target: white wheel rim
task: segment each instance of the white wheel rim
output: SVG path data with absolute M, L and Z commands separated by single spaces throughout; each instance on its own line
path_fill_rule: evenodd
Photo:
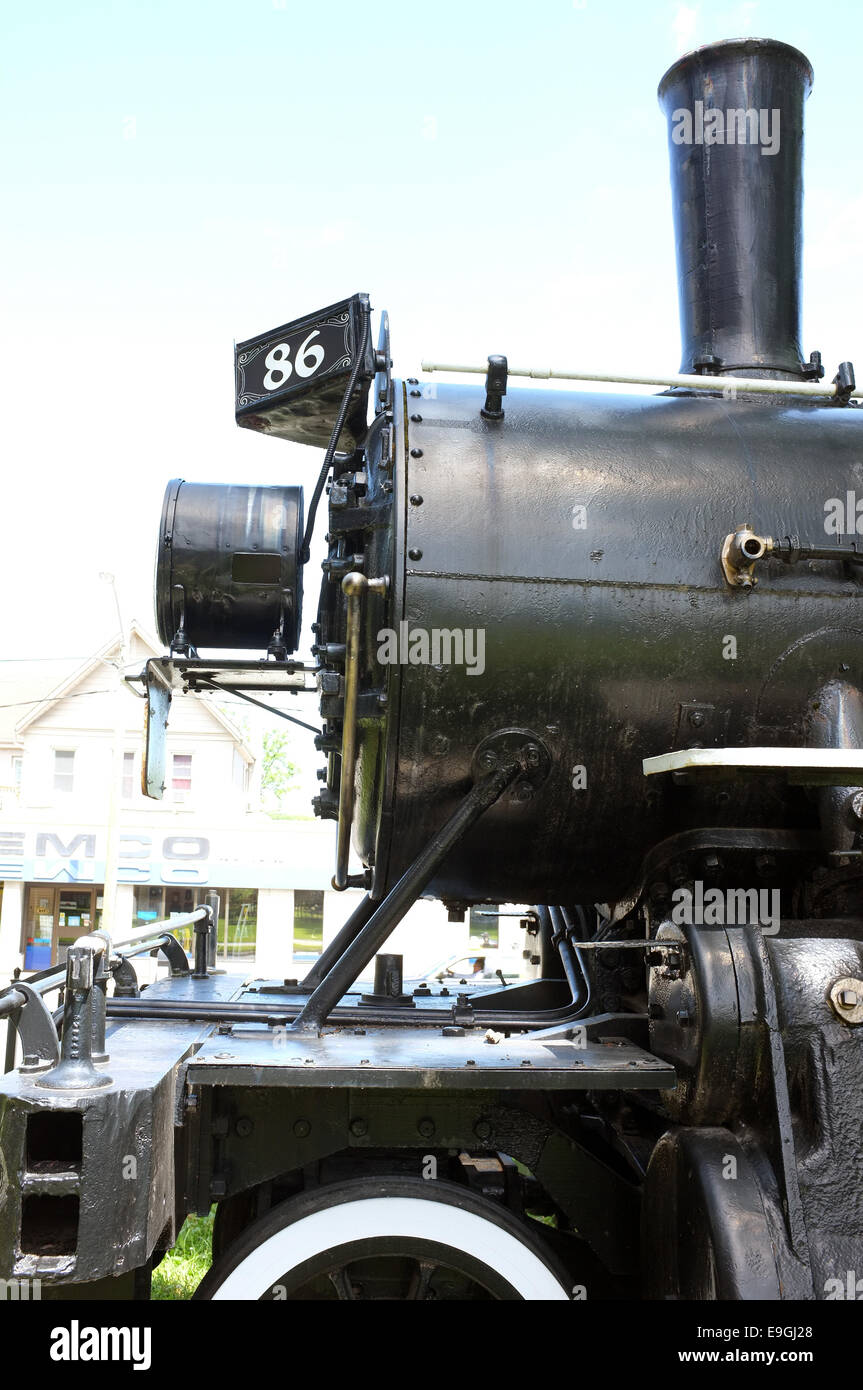
M 523 1300 L 568 1300 L 568 1293 L 544 1262 L 512 1233 L 476 1214 L 439 1201 L 402 1197 L 374 1197 L 340 1203 L 296 1220 L 265 1240 L 226 1277 L 211 1296 L 213 1300 L 257 1300 L 273 1289 L 287 1272 L 322 1253 L 359 1240 L 384 1237 L 402 1237 L 432 1241 L 469 1255 L 505 1278 Z

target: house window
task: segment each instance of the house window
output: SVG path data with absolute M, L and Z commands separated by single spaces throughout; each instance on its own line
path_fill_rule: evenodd
M 12 758 L 12 763 L 13 783 L 16 794 L 20 792 L 22 783 L 23 765 L 23 756 L 17 756 Z
M 131 752 L 124 752 L 123 757 L 123 769 L 122 796 L 124 800 L 132 800 L 134 791 L 135 754 Z
M 176 803 L 184 803 L 190 799 L 192 786 L 192 755 L 174 754 L 172 760 L 172 777 L 171 782 L 173 798 Z
M 322 891 L 294 890 L 294 960 L 311 960 L 321 954 L 322 948 L 324 895 Z
M 55 750 L 54 757 L 54 790 L 61 793 L 72 793 L 74 784 L 74 760 L 75 754 L 74 750 Z

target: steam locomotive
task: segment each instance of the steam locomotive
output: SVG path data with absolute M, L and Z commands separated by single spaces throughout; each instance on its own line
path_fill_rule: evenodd
M 699 49 L 673 64 L 658 91 L 668 121 L 683 347 L 680 374 L 622 379 L 659 388 L 650 394 L 518 389 L 512 378 L 563 375 L 489 356 L 477 388 L 439 383 L 446 364 L 425 364 L 422 378 L 394 379 L 387 315 L 374 346 L 369 298 L 360 294 L 236 346 L 238 425 L 326 450 L 307 514 L 299 487 L 169 483 L 160 526 L 155 600 L 166 657 L 147 663 L 147 794 L 161 795 L 168 707 L 182 690 L 229 690 L 247 698 L 316 686 L 321 700 L 319 816 L 335 821 L 335 888 L 363 887 L 364 897 L 303 982 L 243 979 L 213 970 L 213 904 L 194 915 L 194 964 L 162 923 L 118 944 L 95 932 L 74 945 L 65 966 L 13 984 L 0 999 L 22 1038 L 23 1064 L 2 1079 L 0 1275 L 40 1277 L 53 1296 L 147 1297 L 150 1274 L 188 1212 L 217 1206 L 213 1265 L 196 1296 L 203 1299 L 826 1299 L 863 1265 L 863 922 L 863 636 L 857 491 L 863 496 L 863 433 L 852 363 L 827 380 L 817 351 L 804 358 L 799 338 L 803 111 L 813 73 L 804 55 L 779 42 L 744 38 Z M 473 903 L 535 903 L 522 922 L 537 978 L 455 997 L 423 987 L 408 994 L 388 936 L 420 895 L 439 897 L 456 919 Z M 327 543 L 310 663 L 296 656 L 313 528 L 325 504 Z M 169 957 L 170 978 L 140 990 L 132 960 L 157 945 Z M 60 1037 L 43 995 L 64 988 Z M 136 1158 L 136 1181 L 119 1180 L 127 1156 Z

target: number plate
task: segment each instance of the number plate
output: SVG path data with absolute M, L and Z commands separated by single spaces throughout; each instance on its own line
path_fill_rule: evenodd
M 364 354 L 364 368 L 356 401 L 352 404 L 345 439 L 356 432 L 360 404 L 364 415 L 366 394 L 374 367 L 367 313 L 363 312 L 368 303 L 367 295 L 356 296 L 236 345 L 236 418 L 239 425 L 309 444 L 326 445 L 356 353 Z

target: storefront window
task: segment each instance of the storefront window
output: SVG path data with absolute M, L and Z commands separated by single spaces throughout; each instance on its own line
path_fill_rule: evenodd
M 137 885 L 134 890 L 135 909 L 134 914 L 134 927 L 146 926 L 148 923 L 160 920 L 164 916 L 163 907 L 163 890 L 161 886 L 153 885 Z
M 294 890 L 294 960 L 314 959 L 322 952 L 324 894 L 320 891 Z
M 499 946 L 499 918 L 497 905 L 484 904 L 470 907 L 469 937 L 471 944 L 478 944 L 495 947 Z
M 229 960 L 254 959 L 256 947 L 257 913 L 257 902 L 258 894 L 256 889 L 231 888 L 229 894 L 227 932 L 225 940 L 220 935 L 219 950 Z
M 25 971 L 40 970 L 65 961 L 68 948 L 76 939 L 96 929 L 101 925 L 104 898 L 102 885 L 73 886 L 69 885 L 37 884 L 27 886 L 26 906 L 24 924 L 24 967 Z
M 164 915 L 169 921 L 192 913 L 198 904 L 195 889 L 190 886 L 178 886 L 165 889 L 165 910 Z M 189 956 L 194 954 L 194 925 L 186 925 L 182 927 L 169 926 Z

